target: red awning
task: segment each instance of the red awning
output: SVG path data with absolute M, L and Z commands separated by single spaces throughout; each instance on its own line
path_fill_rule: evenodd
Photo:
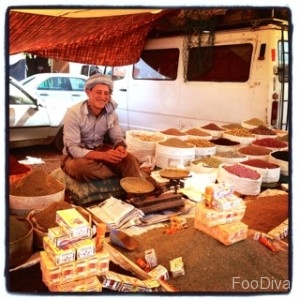
M 9 28 L 9 54 L 14 54 L 23 52 L 44 57 L 89 64 L 93 64 L 117 66 L 135 63 L 139 58 L 147 36 L 157 20 L 163 16 L 172 13 L 172 10 L 163 10 L 155 14 L 148 12 L 103 17 L 79 18 L 61 17 L 20 12 L 11 10 L 9 13 L 9 18 L 8 22 Z

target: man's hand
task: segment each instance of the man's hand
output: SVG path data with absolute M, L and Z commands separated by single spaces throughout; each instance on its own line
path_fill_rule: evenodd
M 123 146 L 119 146 L 115 149 L 110 149 L 103 151 L 90 151 L 85 157 L 90 159 L 106 161 L 110 163 L 119 163 L 123 158 L 127 156 L 127 152 L 125 147 Z
M 113 163 L 119 163 L 127 154 L 126 150 L 124 149 L 125 151 L 120 150 L 119 148 L 115 149 L 111 149 L 104 152 L 101 153 L 103 153 L 103 157 L 102 159 L 108 162 Z

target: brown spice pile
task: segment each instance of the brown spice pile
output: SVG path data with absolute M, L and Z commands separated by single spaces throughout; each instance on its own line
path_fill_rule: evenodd
M 205 126 L 202 126 L 202 128 L 209 130 L 224 131 L 221 127 L 214 123 L 208 123 L 210 124 L 206 124 Z
M 243 122 L 249 125 L 256 126 L 261 126 L 259 125 L 266 126 L 267 126 L 267 124 L 261 120 L 257 118 L 254 118 L 250 119 Z
M 183 141 L 177 138 L 170 138 L 165 141 L 161 142 L 159 142 L 160 145 L 169 146 L 167 147 L 184 148 L 193 148 L 194 146 Z
M 47 174 L 46 171 L 40 169 L 36 169 L 29 174 L 10 184 L 10 195 L 28 197 L 42 196 L 49 195 L 59 192 L 63 189 L 63 185 L 50 175 Z
M 56 211 L 66 209 L 72 208 L 71 204 L 65 201 L 59 201 L 53 203 L 46 208 L 44 209 L 40 212 L 34 215 L 32 219 L 33 223 L 39 227 L 39 229 L 40 229 L 46 232 L 49 228 L 57 226 L 56 219 Z
M 166 129 L 160 132 L 167 135 L 182 136 L 186 135 L 187 134 L 175 128 L 170 128 Z
M 197 128 L 192 128 L 186 131 L 186 133 L 190 135 L 199 136 L 204 136 L 202 137 L 209 136 L 210 136 L 209 133 L 208 133 Z
M 197 139 L 188 139 L 187 142 L 192 144 L 197 147 L 202 148 L 208 148 L 215 147 L 215 144 L 207 140 L 200 139 L 196 138 Z

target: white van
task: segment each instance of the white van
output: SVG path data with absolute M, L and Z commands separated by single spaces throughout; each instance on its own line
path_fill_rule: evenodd
M 116 80 L 113 97 L 119 103 L 118 112 L 123 130 L 133 129 L 158 130 L 169 128 L 185 129 L 202 126 L 213 122 L 221 125 L 231 123 L 237 123 L 254 118 L 259 118 L 274 128 L 288 130 L 289 117 L 288 108 L 289 91 L 288 80 L 289 48 L 287 24 L 281 22 L 269 24 L 259 25 L 254 27 L 215 32 L 214 47 L 207 45 L 208 34 L 203 36 L 200 47 L 196 45 L 185 51 L 185 40 L 183 36 L 177 36 L 149 39 L 146 44 L 140 59 L 136 64 L 124 67 L 127 75 L 121 80 Z

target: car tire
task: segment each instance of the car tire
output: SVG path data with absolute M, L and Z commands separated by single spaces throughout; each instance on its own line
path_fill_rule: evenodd
M 63 127 L 61 127 L 56 136 L 54 141 L 54 145 L 55 147 L 58 151 L 62 152 L 64 146 L 63 139 Z

